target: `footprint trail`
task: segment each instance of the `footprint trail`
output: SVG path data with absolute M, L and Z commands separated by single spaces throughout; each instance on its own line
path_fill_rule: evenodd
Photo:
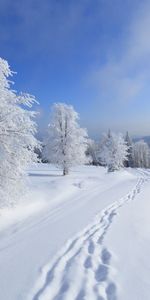
M 103 245 L 104 239 L 112 223 L 120 208 L 127 203 L 134 200 L 137 194 L 140 193 L 141 189 L 149 174 L 142 172 L 141 173 L 136 185 L 131 192 L 105 209 L 98 215 L 96 216 L 96 220 L 81 232 L 73 239 L 67 243 L 65 247 L 60 251 L 50 264 L 45 266 L 42 271 L 42 273 L 29 299 L 32 300 L 88 300 L 92 299 L 99 300 L 117 300 L 117 285 L 112 279 L 112 275 L 114 271 L 111 266 L 112 253 Z

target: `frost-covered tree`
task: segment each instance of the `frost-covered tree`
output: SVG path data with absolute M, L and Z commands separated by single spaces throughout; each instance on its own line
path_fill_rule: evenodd
M 127 160 L 128 148 L 128 147 L 121 134 L 117 134 L 113 133 L 109 132 L 104 138 L 103 146 L 100 153 L 101 159 L 103 162 L 108 168 L 108 172 L 112 172 L 119 169 L 124 166 L 124 161 Z
M 93 140 L 89 139 L 88 142 L 86 154 L 87 155 L 89 159 L 89 163 L 96 166 L 99 165 L 99 162 L 97 154 L 98 154 L 98 144 Z
M 18 95 L 15 91 L 11 89 L 12 82 L 8 78 L 13 75 L 7 62 L 0 57 L 0 206 L 11 205 L 15 202 L 17 198 L 23 190 L 25 183 L 25 171 L 27 164 L 36 159 L 36 154 L 34 153 L 34 149 L 38 144 L 36 139 L 34 135 L 36 131 L 36 125 L 33 119 L 34 119 L 35 113 L 29 110 L 29 109 L 35 101 L 34 97 L 28 94 L 22 94 Z
M 133 159 L 134 167 L 143 168 L 149 168 L 150 166 L 150 150 L 148 144 L 142 140 L 137 142 L 133 145 Z
M 128 146 L 128 152 L 127 159 L 124 164 L 126 168 L 127 167 L 133 167 L 133 144 L 128 132 L 127 131 L 125 138 L 126 145 Z
M 107 165 L 105 159 L 104 155 L 105 151 L 105 148 L 107 148 L 107 144 L 109 139 L 111 135 L 111 132 L 109 128 L 107 135 L 105 132 L 102 136 L 99 143 L 98 142 L 97 149 L 97 159 L 98 161 L 101 166 L 105 166 Z
M 58 166 L 62 167 L 63 171 L 63 175 L 67 175 L 71 167 L 75 165 L 81 164 L 86 162 L 87 160 L 85 153 L 87 148 L 87 131 L 79 126 L 78 121 L 79 117 L 77 112 L 73 108 L 72 106 L 61 103 L 53 104 L 52 117 L 51 122 L 49 125 L 47 138 L 45 142 L 45 147 L 44 154 L 45 158 L 49 160 L 50 162 L 55 164 Z

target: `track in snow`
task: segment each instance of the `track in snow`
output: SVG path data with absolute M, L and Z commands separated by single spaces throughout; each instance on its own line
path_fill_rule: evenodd
M 117 285 L 112 279 L 114 276 L 116 271 L 111 267 L 111 262 L 112 254 L 107 248 L 102 245 L 106 234 L 109 229 L 114 218 L 117 214 L 119 209 L 125 204 L 135 199 L 136 196 L 140 191 L 143 184 L 147 179 L 149 175 L 144 172 L 140 172 L 141 178 L 139 178 L 136 185 L 131 192 L 105 209 L 96 217 L 96 221 L 91 224 L 83 231 L 70 241 L 67 244 L 58 254 L 49 265 L 46 266 L 42 271 L 42 275 L 37 283 L 33 292 L 29 299 L 36 300 L 95 300 L 117 300 Z

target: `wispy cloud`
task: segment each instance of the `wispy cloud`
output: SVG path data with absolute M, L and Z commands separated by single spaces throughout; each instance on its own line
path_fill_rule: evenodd
M 138 9 L 129 25 L 126 25 L 126 29 L 122 36 L 123 50 L 116 54 L 109 52 L 109 57 L 104 65 L 92 71 L 88 79 L 91 83 L 97 90 L 97 93 L 103 97 L 108 100 L 113 99 L 119 101 L 130 101 L 137 98 L 140 95 L 147 84 L 150 78 L 150 13 L 150 3 L 146 2 L 143 2 Z M 118 48 L 121 48 L 118 43 Z

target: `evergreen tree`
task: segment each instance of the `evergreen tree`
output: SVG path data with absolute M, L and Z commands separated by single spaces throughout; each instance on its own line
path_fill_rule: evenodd
M 125 138 L 126 145 L 128 146 L 128 152 L 127 159 L 124 164 L 126 168 L 127 167 L 133 167 L 133 144 L 128 132 L 127 131 Z

